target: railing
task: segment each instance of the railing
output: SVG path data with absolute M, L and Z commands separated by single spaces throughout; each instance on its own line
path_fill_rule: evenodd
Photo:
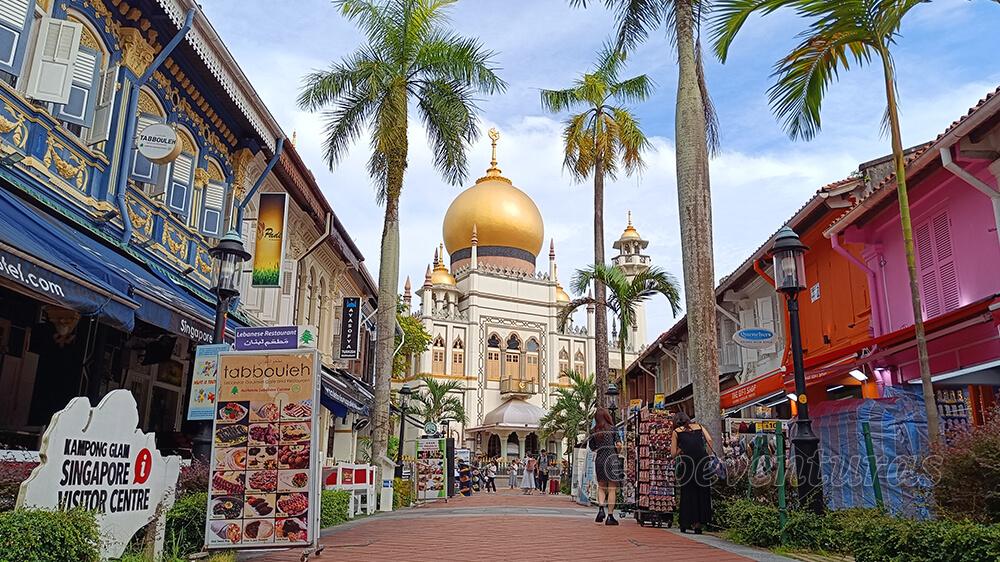
M 505 378 L 500 381 L 500 390 L 501 394 L 519 394 L 530 395 L 536 393 L 536 386 L 535 381 L 511 378 Z

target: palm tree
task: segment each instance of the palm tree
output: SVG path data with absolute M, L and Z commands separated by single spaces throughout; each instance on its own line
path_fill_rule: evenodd
M 636 326 L 638 304 L 658 294 L 666 297 L 674 315 L 680 311 L 680 298 L 677 283 L 673 276 L 658 268 L 652 267 L 634 276 L 627 275 L 619 267 L 596 264 L 577 271 L 572 279 L 571 288 L 576 294 L 582 294 L 592 282 L 600 282 L 606 285 L 610 295 L 605 305 L 615 316 L 620 327 L 618 338 L 623 378 L 626 369 L 625 352 L 630 330 L 626 328 Z M 573 311 L 581 306 L 590 305 L 600 306 L 594 297 L 584 297 L 572 301 L 561 310 L 559 321 L 563 326 Z M 628 400 L 627 385 L 623 379 L 622 383 L 626 393 L 624 398 L 626 405 Z
M 461 383 L 457 381 L 450 381 L 442 383 L 429 376 L 419 377 L 423 384 L 413 398 L 419 403 L 414 413 L 427 421 L 439 422 L 444 419 L 452 419 L 464 424 L 468 421 L 462 399 L 452 393 L 465 393 Z
M 838 78 L 840 68 L 849 69 L 852 60 L 858 67 L 877 61 L 882 67 L 887 107 L 885 117 L 890 135 L 913 314 L 919 367 L 931 441 L 936 442 L 939 436 L 938 412 L 932 387 L 926 338 L 919 290 L 905 172 L 904 152 L 899 123 L 895 71 L 890 49 L 898 36 L 903 17 L 924 0 L 726 0 L 718 2 L 718 12 L 713 24 L 716 55 L 725 63 L 732 42 L 748 17 L 755 12 L 768 14 L 784 7 L 792 8 L 802 17 L 812 20 L 799 45 L 777 63 L 773 74 L 775 82 L 768 91 L 772 109 L 792 139 L 811 140 L 821 129 L 820 112 L 824 95 L 831 84 Z
M 366 43 L 328 69 L 307 74 L 298 104 L 311 111 L 323 110 L 326 121 L 325 158 L 331 168 L 342 160 L 362 133 L 369 132 L 371 153 L 368 169 L 375 185 L 377 202 L 385 204 L 379 273 L 379 308 L 377 314 L 375 405 L 373 420 L 373 459 L 385 455 L 389 428 L 389 406 L 399 269 L 399 201 L 408 160 L 408 115 L 412 105 L 426 129 L 436 168 L 451 184 L 459 185 L 467 174 L 466 150 L 479 134 L 474 96 L 480 93 L 494 94 L 506 88 L 492 66 L 492 54 L 477 39 L 463 38 L 447 28 L 447 10 L 456 0 L 333 0 L 345 17 L 357 23 L 366 36 Z
M 675 115 L 675 139 L 677 184 L 685 302 L 689 332 L 688 360 L 692 377 L 695 411 L 700 424 L 705 426 L 717 442 L 721 437 L 721 423 L 714 267 L 709 169 L 709 158 L 718 144 L 717 124 L 704 76 L 701 52 L 700 27 L 709 0 L 601 0 L 606 7 L 616 13 L 617 27 L 616 48 L 626 52 L 634 49 L 654 31 L 665 27 L 677 50 L 678 82 Z M 572 6 L 584 6 L 599 0 L 569 0 Z
M 594 71 L 577 79 L 571 88 L 560 90 L 541 90 L 541 106 L 554 113 L 580 108 L 582 112 L 573 114 L 567 119 L 563 137 L 565 145 L 564 167 L 580 182 L 593 175 L 594 189 L 594 264 L 605 264 L 604 223 L 603 218 L 605 177 L 615 178 L 620 166 L 628 176 L 644 167 L 641 152 L 650 145 L 634 115 L 625 107 L 619 104 L 640 102 L 648 98 L 652 91 L 653 84 L 646 74 L 627 79 L 618 79 L 625 58 L 610 46 L 606 46 L 601 52 Z M 608 384 L 608 338 L 606 309 L 600 306 L 595 310 L 595 367 L 599 401 L 603 403 Z M 598 280 L 594 283 L 594 292 L 597 302 L 604 302 L 606 295 L 605 285 Z
M 586 375 L 572 370 L 568 370 L 563 373 L 568 377 L 571 385 L 567 388 L 558 388 L 555 402 L 539 422 L 543 440 L 548 440 L 551 435 L 562 434 L 567 440 L 570 457 L 578 442 L 579 434 L 589 431 L 589 424 L 593 417 L 597 402 L 599 390 L 592 375 Z

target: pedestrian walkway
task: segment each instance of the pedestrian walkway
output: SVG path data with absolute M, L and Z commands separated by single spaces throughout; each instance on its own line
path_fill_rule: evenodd
M 788 560 L 769 553 L 738 547 L 717 539 L 684 535 L 672 530 L 639 527 L 633 519 L 623 519 L 618 527 L 594 524 L 595 509 L 582 508 L 565 496 L 524 495 L 519 491 L 501 491 L 497 494 L 476 494 L 471 497 L 458 497 L 396 512 L 359 520 L 329 529 L 322 534 L 321 543 L 325 548 L 318 560 L 471 562 L 502 559 L 529 559 L 541 561 L 619 561 L 630 562 L 671 560 L 725 562 L 756 560 L 773 561 Z M 300 552 L 290 551 L 241 556 L 240 560 L 290 562 L 299 560 Z

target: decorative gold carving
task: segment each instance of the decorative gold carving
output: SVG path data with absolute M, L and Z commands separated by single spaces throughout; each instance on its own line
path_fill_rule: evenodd
M 27 132 L 27 127 L 24 122 L 25 116 L 13 108 L 9 103 L 5 103 L 4 106 L 6 111 L 16 118 L 16 121 L 8 119 L 4 116 L 0 114 L 0 133 L 6 134 L 13 131 L 12 140 L 15 146 L 19 148 L 23 148 L 26 142 Z
M 195 142 L 186 131 L 178 128 L 177 131 L 177 136 L 182 148 L 182 152 L 184 152 L 195 156 L 198 152 L 197 146 Z
M 135 28 L 127 27 L 120 27 L 117 34 L 120 40 L 122 47 L 122 64 L 138 75 L 142 75 L 152 62 L 155 57 L 155 49 L 147 43 L 140 30 Z
M 194 174 L 194 186 L 200 188 L 204 188 L 208 183 L 210 178 L 209 171 L 203 168 L 196 168 Z
M 51 0 L 36 0 L 36 4 L 46 13 L 48 13 L 49 12 Z
M 131 205 L 125 205 L 132 225 L 135 230 L 149 237 L 153 214 L 147 210 L 147 211 L 145 216 L 141 216 L 133 209 Z
M 238 200 L 242 200 L 246 188 L 247 174 L 249 163 L 253 160 L 253 155 L 249 149 L 244 148 L 235 152 L 233 159 L 233 182 L 232 186 L 234 190 L 235 195 Z
M 196 259 L 197 267 L 203 274 L 208 275 L 211 271 L 211 263 L 207 261 L 203 258 L 202 253 L 198 253 Z
M 152 94 L 144 90 L 139 91 L 138 105 L 139 111 L 142 113 L 163 117 L 164 116 L 164 111 L 154 98 Z
M 208 171 L 210 180 L 221 183 L 225 183 L 225 178 L 222 170 L 217 163 L 212 160 L 209 160 L 208 165 Z
M 86 181 L 87 173 L 87 165 L 82 159 L 70 153 L 67 148 L 59 144 L 51 135 L 47 137 L 47 149 L 43 161 L 46 167 L 55 166 L 56 170 L 60 176 L 67 180 L 75 178 L 75 183 L 78 189 L 83 190 Z M 67 150 L 69 157 L 78 161 L 74 164 L 60 156 L 56 149 Z
M 187 244 L 185 244 L 185 240 L 175 228 L 173 228 L 169 222 L 164 224 L 164 231 L 163 238 L 170 252 L 183 261 L 186 257 Z M 174 240 L 175 236 L 179 241 Z
M 100 41 L 87 26 L 84 25 L 82 29 L 80 44 L 83 46 L 90 48 L 100 53 L 104 51 Z M 77 18 L 67 18 L 75 20 Z

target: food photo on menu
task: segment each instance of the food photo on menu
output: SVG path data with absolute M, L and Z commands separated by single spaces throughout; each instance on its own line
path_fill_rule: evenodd
M 281 421 L 302 421 L 311 419 L 312 413 L 312 399 L 287 403 L 281 410 Z
M 243 447 L 237 447 L 235 448 L 224 448 L 216 450 L 214 470 L 218 471 L 239 471 L 247 469 L 247 450 Z
M 287 422 L 281 424 L 280 437 L 280 442 L 283 444 L 307 443 L 311 436 L 311 424 L 308 422 Z
M 278 494 L 276 503 L 279 517 L 295 517 L 305 515 L 309 506 L 308 495 L 305 493 L 296 492 L 287 494 Z
M 265 402 L 259 401 L 252 401 L 250 404 L 250 416 L 251 422 L 276 422 L 279 420 L 281 411 L 279 405 L 274 402 L 269 401 Z
M 279 441 L 279 432 L 277 424 L 271 423 L 252 423 L 249 427 L 249 445 L 276 445 Z
M 242 515 L 244 506 L 242 496 L 213 496 L 210 503 L 210 519 L 239 519 Z
M 259 518 L 264 517 L 273 518 L 275 515 L 275 506 L 276 498 L 275 494 L 248 494 L 245 501 L 244 518 Z
M 281 470 L 278 474 L 278 492 L 287 492 L 308 491 L 309 478 L 307 472 L 303 470 Z
M 277 488 L 277 471 L 273 470 L 264 470 L 260 471 L 249 471 L 247 474 L 247 488 L 252 491 L 259 492 L 275 492 Z
M 278 446 L 250 446 L 247 450 L 247 468 L 251 470 L 273 469 L 277 469 L 278 465 Z
M 234 521 L 212 521 L 210 524 L 210 532 L 219 539 L 234 544 L 238 544 L 242 542 L 243 532 L 242 523 L 239 519 Z
M 244 539 L 244 543 L 251 542 L 273 542 L 274 534 L 274 525 L 271 520 L 261 519 L 245 522 L 243 535 Z
M 278 448 L 278 469 L 305 469 L 309 467 L 310 445 L 280 445 Z
M 308 527 L 304 517 L 294 517 L 296 518 L 275 519 L 275 533 L 277 541 L 300 542 L 306 541 L 308 537 Z

